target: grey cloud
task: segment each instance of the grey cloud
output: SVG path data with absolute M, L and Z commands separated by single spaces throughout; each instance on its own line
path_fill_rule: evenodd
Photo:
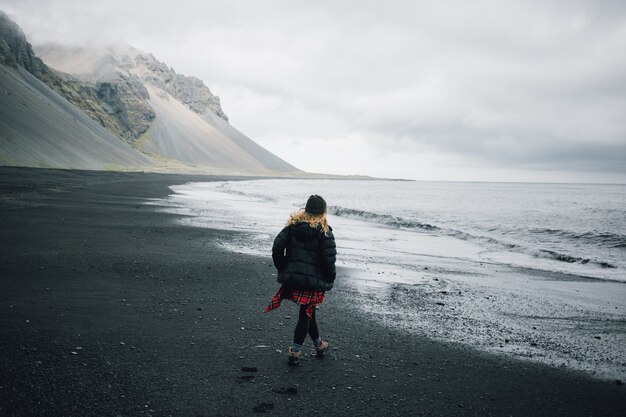
M 0 8 L 10 12 L 35 42 L 48 41 L 101 43 L 123 40 L 149 52 L 185 74 L 199 76 L 219 96 L 234 125 L 297 166 L 312 137 L 331 144 L 341 141 L 370 150 L 357 153 L 365 159 L 353 162 L 355 172 L 376 164 L 376 155 L 426 151 L 468 158 L 492 166 L 510 166 L 527 170 L 583 171 L 623 176 L 626 164 L 626 13 L 626 1 L 453 1 L 437 2 L 415 1 L 323 1 L 311 2 L 269 1 L 112 1 L 103 3 L 63 0 L 0 0 Z M 283 147 L 286 136 L 292 146 Z M 458 176 L 465 177 L 460 166 Z

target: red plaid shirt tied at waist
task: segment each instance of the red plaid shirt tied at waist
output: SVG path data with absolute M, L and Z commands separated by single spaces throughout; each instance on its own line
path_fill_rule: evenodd
M 306 314 L 309 320 L 312 319 L 313 312 L 315 307 L 323 302 L 325 295 L 325 291 L 314 290 L 316 291 L 290 289 L 285 287 L 281 287 L 272 299 L 269 305 L 265 309 L 266 313 L 279 307 L 283 299 L 286 299 L 298 304 L 307 306 L 306 310 Z

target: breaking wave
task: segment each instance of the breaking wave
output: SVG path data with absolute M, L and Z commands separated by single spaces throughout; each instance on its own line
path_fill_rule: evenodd
M 577 233 L 560 229 L 537 228 L 531 229 L 528 232 L 539 235 L 546 235 L 557 236 L 561 238 L 577 241 L 581 243 L 590 244 L 602 247 L 611 248 L 626 248 L 626 236 L 609 232 L 604 232 L 590 231 L 582 233 Z
M 361 210 L 332 206 L 328 208 L 328 212 L 331 214 L 342 217 L 354 218 L 399 228 L 411 228 L 432 231 L 441 230 L 441 228 L 426 223 L 422 223 L 412 220 L 386 214 L 379 214 Z
M 477 241 L 494 249 L 503 249 L 508 251 L 527 254 L 537 258 L 548 259 L 568 263 L 593 264 L 605 268 L 616 268 L 616 266 L 608 262 L 579 256 L 574 256 L 547 249 L 532 249 L 520 244 L 501 241 L 491 237 L 477 235 L 462 231 L 443 227 L 387 214 L 381 214 L 367 211 L 336 206 L 331 206 L 328 210 L 330 214 L 341 217 L 350 218 L 384 225 L 401 229 L 412 229 L 430 233 L 448 236 L 463 240 Z M 583 239 L 614 248 L 621 248 L 626 247 L 626 236 L 609 233 L 596 233 L 590 232 L 578 234 L 561 230 L 549 229 L 531 229 L 530 232 L 534 234 L 558 235 L 562 238 Z

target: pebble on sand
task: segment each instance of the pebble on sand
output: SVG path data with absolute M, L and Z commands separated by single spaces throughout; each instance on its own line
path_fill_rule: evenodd
M 253 406 L 253 411 L 256 412 L 260 413 L 264 412 L 268 410 L 272 410 L 274 407 L 273 403 L 269 403 L 261 402 L 262 403 L 258 403 L 254 408 Z
M 274 388 L 271 390 L 275 393 L 287 395 L 296 395 L 298 392 L 297 388 L 293 387 L 281 387 L 279 388 Z

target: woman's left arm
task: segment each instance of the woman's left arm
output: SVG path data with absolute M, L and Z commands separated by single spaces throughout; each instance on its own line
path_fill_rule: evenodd
M 320 251 L 321 249 L 320 258 L 321 262 L 322 270 L 325 276 L 329 282 L 334 282 L 336 275 L 336 268 L 335 264 L 337 251 L 336 250 L 336 245 L 334 237 L 332 230 L 329 230 L 327 235 L 322 234 L 320 245 Z

